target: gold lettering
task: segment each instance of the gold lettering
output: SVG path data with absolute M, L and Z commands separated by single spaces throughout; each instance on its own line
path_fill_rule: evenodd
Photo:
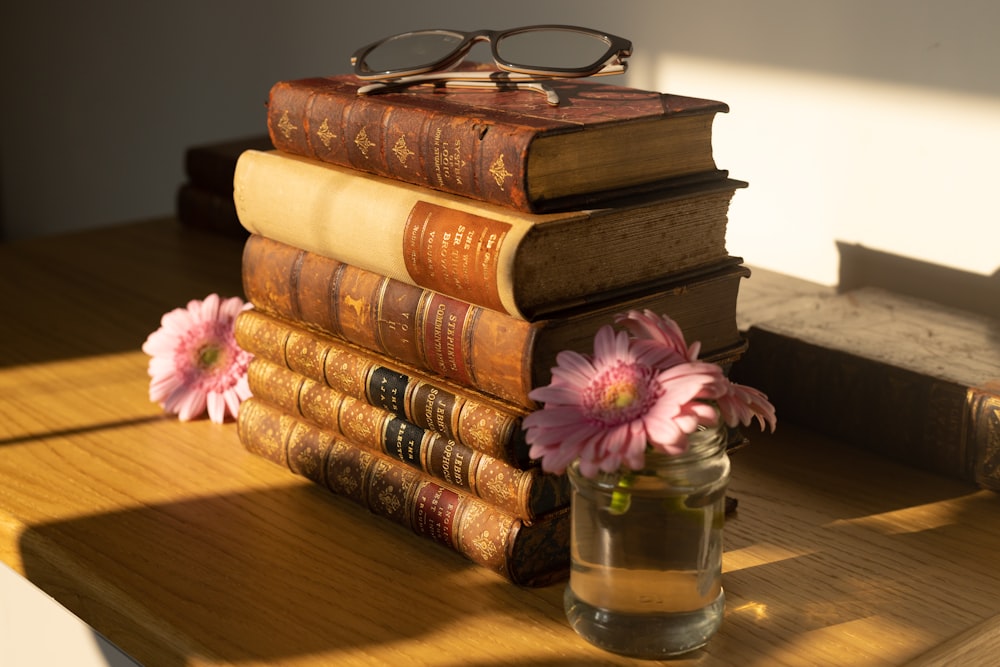
M 447 432 L 446 425 L 446 410 L 444 406 L 438 406 L 435 412 L 436 419 L 431 423 L 435 423 L 437 426 L 437 430 L 443 432 Z
M 436 232 L 432 230 L 428 234 L 426 242 L 424 245 L 425 249 L 425 261 L 427 274 L 430 278 L 434 278 L 437 272 L 436 269 L 436 263 L 434 259 L 433 249 L 436 238 Z
M 461 160 L 461 155 L 462 143 L 460 138 L 455 140 L 455 153 L 458 164 L 455 170 L 455 178 L 456 184 L 460 186 L 463 184 L 462 175 L 462 167 L 464 166 L 465 162 Z
M 397 456 L 402 460 L 405 460 L 405 457 L 403 453 L 405 448 L 403 444 L 405 437 L 405 425 L 397 430 L 396 434 L 395 451 L 397 452 Z
M 441 141 L 442 129 L 439 127 L 435 129 L 433 144 L 433 160 L 435 176 L 438 186 L 443 185 L 442 170 Z
M 443 355 L 444 343 L 443 339 L 444 333 L 444 320 L 446 308 L 445 304 L 440 304 L 437 308 L 435 313 L 433 331 L 433 348 L 439 358 Z
M 434 424 L 433 415 L 433 407 L 438 394 L 438 389 L 433 387 L 425 400 L 424 409 L 424 413 L 425 423 L 429 425 Z
M 452 457 L 455 443 L 451 440 L 447 440 L 442 455 L 442 477 L 451 483 L 456 483 L 452 476 L 451 469 Z
M 464 454 L 458 452 L 453 459 L 453 472 L 455 484 L 461 486 L 467 486 L 467 481 L 463 480 L 465 464 Z M 449 441 L 450 444 L 453 441 Z
M 446 347 L 448 354 L 449 367 L 454 371 L 457 371 L 456 356 L 456 334 L 458 319 L 454 314 L 449 315 L 446 330 Z

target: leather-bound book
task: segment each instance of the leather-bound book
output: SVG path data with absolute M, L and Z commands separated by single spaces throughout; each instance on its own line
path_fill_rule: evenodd
M 400 461 L 348 441 L 255 398 L 249 398 L 241 406 L 237 422 L 239 440 L 249 452 L 275 462 L 384 518 L 408 528 L 418 535 L 458 552 L 472 561 L 501 575 L 513 583 L 524 586 L 546 585 L 565 578 L 569 570 L 569 508 L 558 510 L 532 522 L 517 518 L 471 495 L 439 483 L 429 476 Z
M 648 187 L 667 179 L 717 172 L 712 145 L 713 122 L 718 113 L 729 111 L 726 103 L 582 80 L 563 80 L 548 83 L 562 101 L 551 107 L 542 96 L 530 91 L 464 90 L 459 92 L 420 88 L 359 97 L 356 90 L 363 83 L 351 74 L 280 81 L 271 87 L 266 120 L 274 146 L 284 151 L 422 186 L 529 211 L 589 205 L 607 195 Z
M 242 267 L 245 296 L 261 311 L 343 339 L 495 397 L 530 409 L 538 406 L 527 396 L 532 389 L 549 383 L 557 352 L 568 349 L 592 353 L 594 335 L 600 327 L 613 322 L 614 315 L 634 308 L 669 314 L 683 329 L 690 342 L 701 341 L 704 359 L 729 360 L 743 349 L 744 342 L 736 323 L 736 302 L 740 281 L 750 273 L 738 258 L 731 257 L 710 268 L 674 277 L 669 281 L 651 286 L 646 292 L 576 310 L 549 319 L 530 322 L 420 288 L 255 234 L 245 243 Z

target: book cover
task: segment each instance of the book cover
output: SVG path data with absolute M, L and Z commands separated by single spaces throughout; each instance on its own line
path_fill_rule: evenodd
M 248 381 L 253 395 L 269 404 L 358 445 L 383 453 L 426 473 L 438 481 L 471 494 L 519 518 L 530 520 L 569 505 L 570 488 L 567 476 L 544 473 L 538 466 L 520 469 L 406 420 L 361 400 L 346 395 L 300 374 L 261 358 L 254 358 L 248 370 Z
M 419 87 L 379 95 L 357 96 L 357 88 L 364 83 L 351 74 L 280 81 L 270 89 L 266 121 L 274 146 L 283 151 L 521 210 L 534 211 L 590 205 L 607 195 L 645 188 L 667 179 L 716 171 L 711 139 L 715 115 L 729 110 L 725 103 L 583 80 L 559 80 L 546 83 L 558 93 L 561 103 L 553 108 L 534 92 L 482 90 L 453 91 Z
M 747 331 L 748 351 L 731 372 L 735 380 L 765 389 L 786 419 L 924 469 L 1000 490 L 1000 321 L 876 288 L 863 288 L 810 302 L 752 325 Z
M 736 191 L 747 183 L 725 178 L 674 187 L 652 195 L 619 200 L 605 208 L 532 215 L 276 151 L 250 151 L 241 154 L 234 178 L 234 196 L 240 223 L 250 232 L 459 299 L 525 319 L 533 319 L 630 290 L 671 275 L 725 259 L 729 205 Z
M 374 515 L 407 527 L 419 536 L 451 549 L 521 586 L 542 586 L 564 579 L 569 572 L 569 508 L 553 512 L 533 522 L 521 520 L 470 495 L 443 485 L 405 463 L 349 442 L 255 398 L 249 398 L 241 406 L 237 422 L 239 439 L 247 451 L 278 464 L 365 508 Z
M 334 336 L 511 403 L 528 408 L 537 406 L 527 395 L 532 389 L 549 383 L 557 352 L 568 349 L 592 353 L 594 333 L 602 326 L 612 323 L 614 315 L 632 309 L 647 309 L 670 315 L 682 328 L 689 340 L 702 342 L 703 357 L 711 360 L 737 357 L 745 344 L 736 324 L 736 301 L 741 280 L 750 274 L 739 258 L 731 257 L 707 269 L 683 274 L 638 295 L 568 312 L 558 317 L 530 322 L 426 290 L 258 235 L 252 235 L 245 244 L 242 266 L 245 296 L 261 312 Z

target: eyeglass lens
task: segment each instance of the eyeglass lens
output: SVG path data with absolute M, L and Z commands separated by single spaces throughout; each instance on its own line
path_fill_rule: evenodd
M 548 29 L 509 33 L 501 37 L 495 46 L 497 53 L 501 59 L 514 65 L 537 69 L 576 69 L 597 65 L 599 60 L 608 52 L 609 44 L 598 35 L 570 30 Z
M 415 69 L 430 66 L 452 54 L 463 40 L 463 35 L 445 31 L 422 31 L 395 36 L 381 43 L 365 56 L 365 64 L 370 71 L 383 72 L 413 68 Z

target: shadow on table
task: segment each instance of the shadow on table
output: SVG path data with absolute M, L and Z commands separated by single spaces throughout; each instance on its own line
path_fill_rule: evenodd
M 786 423 L 773 435 L 752 434 L 750 445 L 733 457 L 734 479 L 730 489 L 740 500 L 738 515 L 727 523 L 724 584 L 727 594 L 727 616 L 721 633 L 708 650 L 721 656 L 739 654 L 746 664 L 773 664 L 774 653 L 827 655 L 822 664 L 900 664 L 995 614 L 995 601 L 1000 595 L 1000 576 L 990 555 L 1000 552 L 1000 495 L 964 482 L 929 473 Z
M 138 659 L 156 665 L 185 665 L 195 654 L 232 664 L 247 661 L 276 662 L 314 654 L 391 644 L 427 634 L 498 607 L 516 609 L 525 623 L 561 617 L 561 589 L 519 589 L 443 547 L 427 547 L 425 539 L 310 484 L 158 504 L 34 526 L 23 533 L 20 546 L 26 577 Z
M 944 513 L 927 512 L 915 518 L 901 512 L 834 522 L 802 534 L 793 544 L 809 544 L 811 552 L 737 568 L 724 574 L 728 608 L 721 633 L 706 650 L 719 656 L 740 655 L 744 665 L 773 664 L 775 655 L 812 655 L 823 664 L 902 664 L 994 616 L 1000 583 L 993 560 L 983 555 L 1000 550 L 1000 525 L 991 519 L 1000 509 L 1000 497 L 985 491 L 956 499 Z

